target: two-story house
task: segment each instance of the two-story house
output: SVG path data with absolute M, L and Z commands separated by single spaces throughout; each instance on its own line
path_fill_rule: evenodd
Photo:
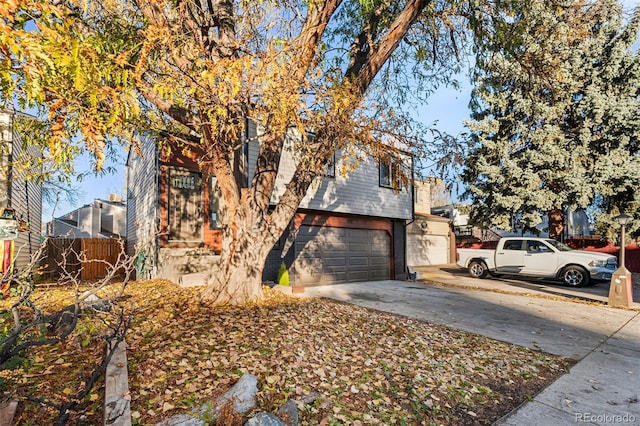
M 18 232 L 14 239 L 4 239 L 0 240 L 2 256 L 2 272 L 12 265 L 22 268 L 30 263 L 32 255 L 38 252 L 41 242 L 42 185 L 33 180 L 27 180 L 28 171 L 14 166 L 16 162 L 20 162 L 23 155 L 38 157 L 42 156 L 40 150 L 32 146 L 24 146 L 23 141 L 23 136 L 16 125 L 16 120 L 36 120 L 28 115 L 7 110 L 0 110 L 0 209 L 8 208 L 14 212 L 13 216 L 24 224 L 28 224 L 28 228 L 24 228 Z
M 334 163 L 327 166 L 325 176 L 318 178 L 310 188 L 288 228 L 273 248 L 267 260 L 262 278 L 266 281 L 275 281 L 279 267 L 284 263 L 295 286 L 369 280 L 404 279 L 406 271 L 405 240 L 405 223 L 413 216 L 413 191 L 409 188 L 398 189 L 394 182 L 394 166 L 369 158 L 345 175 L 338 172 L 343 164 L 355 160 L 336 152 Z M 130 152 L 127 162 L 127 216 L 128 228 L 127 237 L 129 254 L 139 251 L 143 253 L 144 264 L 138 268 L 138 278 L 164 277 L 176 281 L 203 271 L 222 249 L 217 215 L 218 201 L 214 190 L 216 178 L 200 170 L 194 161 L 181 155 L 162 157 L 154 141 L 147 139 L 142 148 L 142 156 Z M 277 200 L 292 173 L 295 162 L 292 150 L 284 149 L 272 199 Z M 258 142 L 249 142 L 245 147 L 246 182 L 250 183 L 258 152 Z M 411 157 L 403 154 L 397 157 L 411 170 Z M 249 137 L 257 134 L 256 124 L 249 124 Z
M 46 223 L 46 235 L 53 238 L 124 238 L 126 233 L 126 207 L 122 196 L 118 194 L 111 194 L 108 200 L 96 199 L 91 203 L 60 216 Z

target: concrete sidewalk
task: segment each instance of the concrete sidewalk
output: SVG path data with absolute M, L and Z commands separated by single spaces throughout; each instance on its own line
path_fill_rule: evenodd
M 526 293 L 506 293 L 476 289 L 471 286 L 440 285 L 436 286 L 418 282 L 381 281 L 313 287 L 307 287 L 301 297 L 326 297 L 451 327 L 572 359 L 578 362 L 570 371 L 516 411 L 496 423 L 507 425 L 562 425 L 580 423 L 604 425 L 609 424 L 640 424 L 640 315 L 638 311 L 572 302 L 567 299 L 556 300 L 546 297 L 535 297 L 528 288 Z

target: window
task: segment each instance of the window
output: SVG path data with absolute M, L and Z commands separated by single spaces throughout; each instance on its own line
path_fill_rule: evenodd
M 381 187 L 392 188 L 398 190 L 403 189 L 402 161 L 393 157 L 379 159 L 379 184 Z
M 551 252 L 551 249 L 543 243 L 539 241 L 533 240 L 527 240 L 527 251 L 533 253 Z
M 326 164 L 324 164 L 319 176 L 335 178 L 336 172 L 336 156 L 335 151 L 331 157 Z M 307 142 L 310 146 L 313 141 L 314 141 L 316 134 L 313 132 L 307 132 L 306 135 Z
M 209 181 L 209 229 L 220 229 L 221 227 L 219 211 L 220 209 L 220 191 L 217 185 L 217 178 L 211 174 Z
M 335 152 L 334 152 L 328 163 L 324 165 L 323 174 L 324 177 L 328 177 L 335 178 L 336 170 L 336 157 Z
M 505 250 L 522 250 L 522 240 L 508 240 L 504 242 L 503 249 Z

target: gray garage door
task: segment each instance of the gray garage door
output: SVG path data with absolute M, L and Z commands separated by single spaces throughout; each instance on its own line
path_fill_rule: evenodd
M 294 265 L 295 283 L 302 286 L 306 285 L 389 279 L 390 275 L 390 239 L 387 232 L 379 230 L 322 227 L 302 225 L 297 233 L 296 242 L 296 258 Z

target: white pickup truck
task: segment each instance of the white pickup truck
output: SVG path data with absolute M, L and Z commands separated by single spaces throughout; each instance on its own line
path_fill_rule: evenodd
M 601 281 L 610 280 L 613 272 L 617 269 L 617 260 L 615 256 L 602 253 L 574 250 L 556 240 L 545 238 L 523 237 L 505 237 L 499 241 L 496 250 L 486 249 L 465 249 L 461 248 L 457 250 L 457 265 L 467 268 L 471 276 L 478 278 L 483 278 L 490 274 L 495 276 L 501 274 L 560 279 L 567 285 L 576 287 L 588 285 L 592 281 Z

